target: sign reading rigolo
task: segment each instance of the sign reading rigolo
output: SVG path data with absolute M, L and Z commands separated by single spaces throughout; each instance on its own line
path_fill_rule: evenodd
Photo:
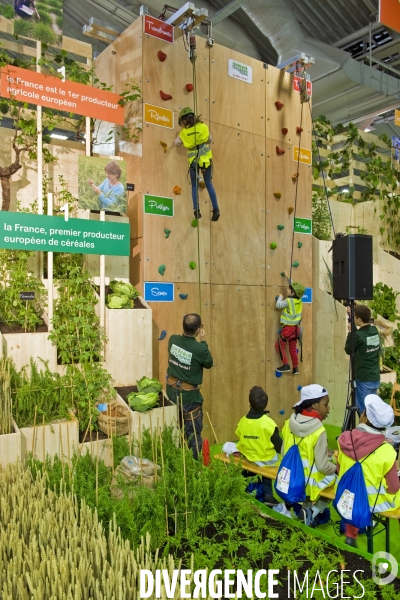
M 155 196 L 144 194 L 144 214 L 160 215 L 164 216 L 173 217 L 174 215 L 174 203 L 173 198 Z
M 304 164 L 311 165 L 312 163 L 312 151 L 308 149 L 296 147 L 293 147 L 293 160 Z
M 312 219 L 302 218 L 300 218 L 296 217 L 294 221 L 294 232 L 297 233 L 307 234 L 311 235 L 312 233 Z
M 143 24 L 143 29 L 144 33 L 170 43 L 174 43 L 174 30 L 173 26 L 151 16 L 145 14 Z
M 238 62 L 228 58 L 228 76 L 250 84 L 252 84 L 252 67 Z
M 174 114 L 172 110 L 167 109 L 144 103 L 144 122 L 155 125 L 172 129 L 174 128 Z
M 174 283 L 154 282 L 144 282 L 144 300 L 147 302 L 174 302 Z
M 300 77 L 295 75 L 293 78 L 293 90 L 299 92 L 300 92 L 301 88 L 301 79 Z M 312 82 L 307 80 L 307 92 L 308 96 L 312 96 Z
M 72 218 L 65 221 L 60 217 L 0 211 L 0 248 L 34 250 L 56 252 L 125 256 L 130 256 L 130 226 L 126 223 L 103 222 Z
M 58 78 L 8 65 L 0 69 L 0 96 L 13 99 L 21 102 L 25 102 L 94 118 L 118 124 L 124 124 L 124 108 L 117 103 L 122 98 L 117 94 L 82 84 L 66 80 L 64 82 Z

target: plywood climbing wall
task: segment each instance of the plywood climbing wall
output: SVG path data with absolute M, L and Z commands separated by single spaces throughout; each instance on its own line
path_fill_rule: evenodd
M 140 81 L 143 92 L 142 102 L 171 111 L 174 119 L 173 128 L 143 121 L 139 142 L 131 153 L 124 151 L 128 166 L 128 180 L 135 182 L 135 193 L 130 195 L 128 211 L 131 224 L 131 280 L 142 291 L 144 281 L 169 282 L 175 285 L 175 300 L 171 303 L 152 302 L 153 318 L 154 375 L 164 382 L 167 365 L 167 342 L 169 335 L 181 332 L 183 314 L 198 312 L 202 315 L 215 365 L 205 376 L 203 391 L 208 412 L 219 442 L 233 439 L 237 421 L 248 411 L 248 393 L 253 384 L 263 386 L 268 393 L 271 416 L 281 427 L 298 397 L 297 386 L 312 383 L 312 304 L 303 305 L 304 349 L 299 376 L 275 377 L 275 367 L 280 364 L 275 348 L 280 313 L 275 309 L 275 296 L 286 291 L 286 280 L 280 273 L 292 270 L 292 278 L 312 288 L 312 235 L 293 233 L 294 217 L 311 218 L 311 167 L 304 163 L 298 164 L 293 148 L 300 147 L 303 161 L 311 154 L 310 106 L 300 104 L 300 94 L 293 89 L 293 77 L 261 62 L 218 45 L 209 48 L 203 38 L 197 38 L 196 89 L 188 93 L 186 85 L 193 82 L 193 70 L 179 29 L 175 29 L 175 42 L 171 44 L 142 33 L 141 17 L 96 60 L 104 73 L 108 70 L 118 92 L 126 80 L 132 63 L 132 75 Z M 202 217 L 197 228 L 191 226 L 193 212 L 185 149 L 173 146 L 179 131 L 177 116 L 184 106 L 197 107 L 197 112 L 209 126 L 214 139 L 212 146 L 214 161 L 213 180 L 221 211 L 220 221 L 211 223 L 211 204 L 206 190 L 199 190 Z M 143 214 L 144 194 L 173 198 L 174 217 Z M 229 61 L 239 64 L 246 77 L 241 80 L 229 75 Z M 205 418 L 205 437 L 215 442 L 211 428 Z M 173 97 L 162 101 L 160 91 Z M 164 61 L 159 60 L 159 51 L 167 55 Z M 158 269 L 162 263 L 166 268 L 163 276 Z M 179 195 L 172 190 L 176 186 L 182 189 Z M 191 261 L 196 263 L 196 269 L 188 268 Z M 187 299 L 179 298 L 180 293 L 188 294 Z M 276 101 L 284 104 L 278 111 Z

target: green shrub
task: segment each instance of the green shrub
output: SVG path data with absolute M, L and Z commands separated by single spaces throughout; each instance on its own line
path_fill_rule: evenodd
M 54 45 L 58 42 L 58 37 L 50 27 L 44 23 L 38 22 L 35 27 L 34 36 L 37 40 L 49 45 Z
M 39 13 L 40 15 L 40 23 L 47 25 L 51 27 L 53 23 L 53 21 L 49 13 L 43 10 Z
M 396 303 L 396 299 L 400 294 L 400 292 L 395 291 L 390 287 L 380 282 L 373 287 L 373 300 L 366 303 L 371 309 L 374 319 L 378 314 L 392 322 L 399 320 L 400 316 L 397 312 Z
M 14 10 L 12 5 L 0 5 L 0 15 L 4 16 L 7 19 L 13 19 L 14 15 Z
M 62 16 L 57 16 L 56 20 L 56 24 L 59 28 L 60 29 L 62 30 L 63 28 L 63 16 L 61 15 Z
M 33 22 L 27 21 L 23 19 L 15 19 L 14 24 L 14 35 L 27 37 L 35 39 L 35 23 Z
M 44 4 L 48 5 L 49 7 L 53 7 L 57 8 L 61 10 L 63 9 L 63 2 L 60 0 L 44 0 Z

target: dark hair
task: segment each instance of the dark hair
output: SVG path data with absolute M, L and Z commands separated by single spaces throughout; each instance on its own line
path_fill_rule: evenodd
M 294 297 L 299 299 L 299 297 L 297 295 L 296 291 L 294 289 L 290 284 L 289 287 L 291 291 L 292 294 L 294 294 Z
M 266 408 L 268 401 L 268 396 L 262 387 L 255 386 L 251 388 L 249 395 L 249 402 L 251 406 L 255 411 L 262 412 Z
M 183 319 L 183 327 L 184 333 L 191 335 L 193 335 L 200 328 L 201 324 L 201 316 L 195 313 L 190 313 L 192 314 L 185 315 Z
M 321 397 L 313 399 L 305 400 L 299 405 L 295 407 L 294 408 L 295 414 L 299 414 L 301 411 L 309 409 L 313 404 L 320 402 L 323 398 L 327 397 L 326 395 Z
M 360 319 L 363 321 L 362 322 L 366 324 L 370 322 L 371 318 L 371 311 L 369 307 L 365 305 L 359 304 L 357 305 L 356 305 L 354 309 L 355 317 Z

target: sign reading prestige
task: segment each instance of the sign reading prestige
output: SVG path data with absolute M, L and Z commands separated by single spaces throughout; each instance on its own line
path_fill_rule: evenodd
M 0 247 L 10 249 L 21 249 L 57 252 L 107 255 L 130 256 L 130 228 L 128 223 L 101 222 L 82 219 L 70 219 L 66 221 L 59 217 L 0 211 Z

